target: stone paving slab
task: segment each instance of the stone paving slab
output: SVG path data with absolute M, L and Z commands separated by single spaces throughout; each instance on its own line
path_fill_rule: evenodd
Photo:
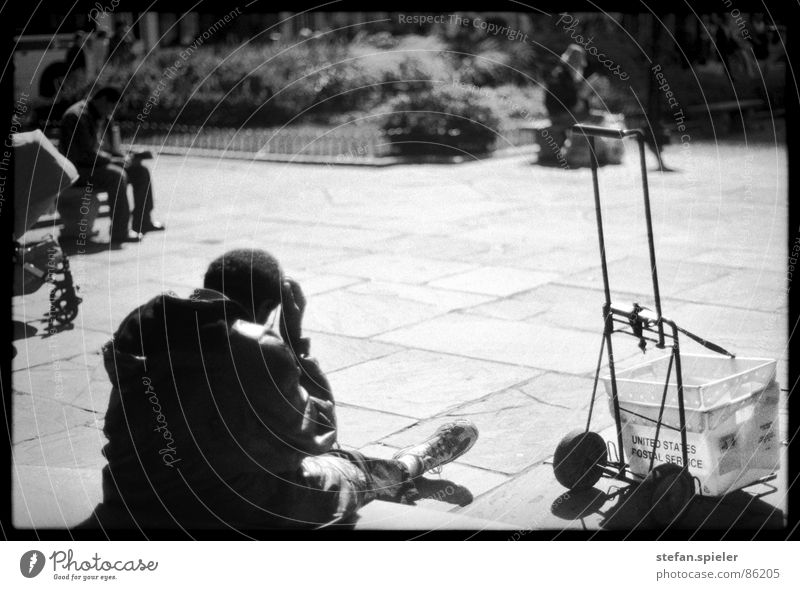
M 102 376 L 99 375 L 92 378 L 88 385 L 81 390 L 69 403 L 74 407 L 99 414 L 100 418 L 104 415 L 108 407 L 111 387 L 105 369 L 101 367 L 102 371 Z
M 389 251 L 399 255 L 405 255 L 450 260 L 467 260 L 474 259 L 480 262 L 480 253 L 488 251 L 493 247 L 490 243 L 466 240 L 461 239 L 460 237 L 451 235 L 408 234 L 386 241 L 385 246 Z
M 110 387 L 109 380 L 101 356 L 97 354 L 88 356 L 80 355 L 69 360 L 58 360 L 51 364 L 43 364 L 32 368 L 15 371 L 12 376 L 12 386 L 17 393 L 28 393 L 35 397 L 49 399 L 65 405 L 89 411 L 104 413 L 107 407 Z
M 363 281 L 356 278 L 329 274 L 313 273 L 307 271 L 291 272 L 287 271 L 287 275 L 298 281 L 302 284 L 303 291 L 306 296 L 312 296 L 337 290 L 349 286 L 358 284 Z
M 727 247 L 722 247 L 705 249 L 691 258 L 692 262 L 719 264 L 754 271 L 758 274 L 764 271 L 783 273 L 786 269 L 785 261 L 786 253 L 785 244 L 776 239 L 769 244 L 755 249 L 749 248 L 744 248 L 739 244 L 732 244 Z
M 552 514 L 553 507 L 566 491 L 555 479 L 552 473 L 552 466 L 541 464 L 515 478 L 499 489 L 485 495 L 460 511 L 465 515 L 479 518 L 483 515 L 491 514 L 496 519 L 514 524 L 516 530 L 559 530 L 577 528 L 583 528 L 581 522 L 574 522 L 578 519 L 563 519 Z M 596 523 L 592 523 L 588 528 L 596 528 Z
M 510 243 L 496 242 L 490 248 L 475 255 L 473 260 L 485 266 L 497 265 L 548 272 L 557 273 L 561 276 L 569 276 L 589 269 L 599 265 L 599 256 L 596 250 L 596 244 L 588 241 L 579 247 L 577 246 L 571 248 L 557 247 L 546 249 L 540 244 L 514 242 Z M 609 261 L 621 258 L 624 254 L 614 257 L 609 254 Z
M 469 313 L 517 321 L 528 320 L 534 318 L 536 322 L 543 321 L 557 327 L 602 332 L 603 325 L 602 312 L 604 296 L 601 290 L 557 284 L 546 284 L 506 298 L 470 308 Z M 622 293 L 615 297 L 613 301 L 628 304 L 641 299 L 635 295 Z
M 376 228 L 386 232 L 426 234 L 453 234 L 468 220 L 478 220 L 488 215 L 513 209 L 500 199 L 493 201 L 477 193 L 469 194 L 470 190 L 462 185 L 449 186 L 439 180 L 433 186 L 417 187 L 413 192 L 402 188 L 385 188 L 372 198 L 367 194 L 361 194 L 361 201 L 350 210 L 345 206 L 333 213 L 333 220 L 342 220 L 342 215 L 351 218 L 366 218 L 369 227 Z
M 762 271 L 756 273 L 738 271 L 703 284 L 689 287 L 683 292 L 683 298 L 705 303 L 773 312 L 786 309 L 787 302 L 786 281 L 786 273 L 769 273 Z
M 59 360 L 55 363 L 42 365 L 26 370 L 21 370 L 14 373 L 13 386 L 15 392 L 28 393 L 34 396 L 70 403 L 78 393 L 88 386 L 93 376 L 93 370 L 79 360 Z
M 696 333 L 722 345 L 731 347 L 732 353 L 742 348 L 762 351 L 758 354 L 774 358 L 781 358 L 787 351 L 786 338 L 778 339 L 776 335 L 787 334 L 788 322 L 786 310 L 767 312 L 758 310 L 693 303 L 684 303 L 676 306 L 673 317 L 679 324 Z
M 26 441 L 35 441 L 43 437 L 55 434 L 61 434 L 65 436 L 74 428 L 96 424 L 98 419 L 103 417 L 93 412 L 60 403 L 59 401 L 22 394 L 16 394 L 12 396 L 13 436 L 14 448 Z
M 337 424 L 340 434 L 338 442 L 344 446 L 358 449 L 408 427 L 416 422 L 416 419 L 378 411 L 371 410 L 360 407 L 347 405 L 339 403 L 336 409 Z
M 383 231 L 370 228 L 339 226 L 311 222 L 313 223 L 281 228 L 284 236 L 283 242 L 296 245 L 301 249 L 310 245 L 321 248 L 329 248 L 335 246 L 353 249 L 362 249 L 377 245 L 377 243 L 397 235 L 399 232 Z M 253 235 L 268 235 L 271 241 L 272 237 L 269 233 L 272 222 L 268 222 L 264 228 L 261 222 L 257 227 L 258 233 Z
M 422 351 L 410 350 L 400 352 L 367 362 L 333 373 L 330 377 L 331 385 L 338 399 L 347 404 L 377 409 L 405 416 L 421 418 L 438 414 L 446 410 L 525 381 L 537 375 L 536 371 L 522 367 L 505 366 L 494 363 Z
M 536 301 L 522 293 L 517 295 L 498 299 L 463 310 L 464 313 L 503 320 L 518 321 L 522 321 L 536 316 L 549 309 L 548 303 Z
M 81 296 L 84 301 L 75 322 L 76 327 L 82 330 L 92 330 L 109 334 L 113 334 L 125 318 L 137 307 L 163 292 L 174 290 L 172 285 L 155 281 L 137 281 L 134 286 L 126 286 L 123 290 L 127 292 L 127 297 L 118 297 L 116 288 L 105 285 L 94 291 L 87 289 L 82 289 Z
M 421 421 L 419 425 L 387 438 L 383 442 L 392 446 L 403 447 L 428 437 L 441 425 L 455 418 L 463 417 L 472 420 L 479 429 L 480 437 L 477 443 L 459 462 L 507 474 L 515 474 L 551 456 L 559 440 L 570 429 L 566 426 L 577 421 L 585 424 L 585 416 L 575 419 L 575 410 L 567 407 L 546 403 L 517 388 L 513 388 L 479 401 L 473 402 L 429 420 Z M 532 382 L 526 389 L 531 390 L 534 386 Z M 585 397 L 588 404 L 590 389 Z
M 238 243 L 232 247 L 240 246 L 244 240 L 270 246 L 276 252 L 283 252 L 288 258 L 313 261 L 317 253 L 323 259 L 328 256 L 325 251 L 330 248 L 334 254 L 340 247 L 344 253 L 363 250 L 383 240 L 400 235 L 396 232 L 382 231 L 368 228 L 352 227 L 315 222 L 315 217 L 307 218 L 307 223 L 283 223 L 265 217 L 263 213 L 247 217 L 247 212 L 239 210 L 227 220 L 228 227 L 220 226 L 220 222 L 206 222 L 200 225 L 176 231 L 176 237 L 184 243 L 201 244 L 212 235 L 214 241 L 223 240 L 218 243 L 205 244 L 224 247 L 229 242 Z M 289 255 L 289 250 L 295 251 Z
M 70 413 L 77 409 L 98 414 L 101 418 L 106 412 L 111 387 L 104 368 L 101 365 L 94 370 L 86 368 L 53 371 L 43 367 L 28 371 L 22 370 L 14 373 L 12 382 L 16 393 L 21 394 L 30 393 L 35 399 L 29 403 L 37 404 L 41 398 L 42 402 L 53 401 Z M 45 416 L 49 417 L 49 410 L 45 410 Z M 28 402 L 19 401 L 24 405 Z
M 399 282 L 406 284 L 423 284 L 438 278 L 456 274 L 473 268 L 473 265 L 405 255 L 395 255 L 373 254 L 367 256 L 352 258 L 342 262 L 325 265 L 326 271 L 333 273 L 359 277 L 377 281 Z
M 99 355 L 102 347 L 109 339 L 111 334 L 107 332 L 96 331 L 91 329 L 80 329 L 77 325 L 71 329 L 63 330 L 52 336 L 46 335 L 46 323 L 37 322 L 33 324 L 39 328 L 39 335 L 29 338 L 15 341 L 16 355 L 11 362 L 14 370 L 32 366 L 50 365 L 58 358 L 73 358 L 83 355 L 87 356 Z
M 336 371 L 374 359 L 387 356 L 403 349 L 393 345 L 375 342 L 370 340 L 333 335 L 319 332 L 307 331 L 307 335 L 311 340 L 311 356 L 315 357 L 325 373 L 330 374 Z
M 561 248 L 584 250 L 594 247 L 597 243 L 595 224 L 587 219 L 578 224 L 562 217 L 559 221 L 536 218 L 529 210 L 525 216 L 521 211 L 517 210 L 501 216 L 494 216 L 488 219 L 475 219 L 475 228 L 463 227 L 459 232 L 462 238 L 496 244 L 517 244 L 529 247 L 531 255 Z
M 370 282 L 318 296 L 308 305 L 304 321 L 309 330 L 356 337 L 370 337 L 403 326 L 417 323 L 463 307 L 469 307 L 488 301 L 489 297 L 473 294 L 447 292 L 430 288 L 396 283 L 382 283 Z
M 594 374 L 589 377 L 579 377 L 547 372 L 515 388 L 536 401 L 555 407 L 572 410 L 572 415 L 559 426 L 570 429 L 585 425 L 591 400 L 594 381 Z M 607 396 L 602 382 L 599 382 L 595 397 L 596 409 L 593 416 L 593 429 L 600 430 L 609 425 L 604 422 L 611 419 L 607 411 Z
M 539 285 L 552 281 L 559 276 L 554 273 L 547 273 L 504 267 L 482 267 L 429 282 L 431 286 L 441 288 L 489 295 L 506 296 L 531 289 Z
M 658 274 L 661 294 L 686 298 L 688 291 L 697 287 L 698 282 L 705 284 L 730 274 L 730 270 L 713 264 L 700 264 L 661 258 L 657 260 Z M 652 287 L 649 258 L 644 257 L 630 257 L 608 263 L 608 269 L 613 301 L 615 293 L 652 293 Z M 578 273 L 563 280 L 564 284 L 602 289 L 602 274 L 594 270 Z
M 101 472 L 98 468 L 81 469 L 22 465 L 16 466 L 12 474 L 12 504 L 14 508 L 12 522 L 15 527 L 24 529 L 43 528 L 63 529 L 78 525 L 89 516 L 94 508 L 102 499 Z
M 475 359 L 481 359 L 525 366 L 542 370 L 548 370 L 579 375 L 592 371 L 596 366 L 600 343 L 600 331 L 596 334 L 559 328 L 531 320 L 524 323 L 481 317 L 470 314 L 451 313 L 408 328 L 401 328 L 378 336 L 379 340 L 409 347 L 417 347 Z M 620 358 L 634 354 L 632 349 Z
M 91 468 L 101 469 L 105 464 L 105 460 L 100 451 L 107 441 L 102 432 L 102 414 L 99 420 L 90 422 L 86 425 L 76 425 L 55 433 L 47 435 L 40 435 L 37 439 L 18 443 L 14 448 L 13 461 L 18 465 L 30 465 L 48 467 Z

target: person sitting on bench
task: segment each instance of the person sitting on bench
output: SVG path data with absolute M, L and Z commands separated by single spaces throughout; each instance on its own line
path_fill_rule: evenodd
M 94 192 L 108 192 L 111 212 L 111 242 L 140 242 L 143 233 L 163 230 L 165 225 L 152 219 L 153 195 L 150 173 L 135 154 L 124 155 L 103 150 L 101 138 L 110 127 L 110 118 L 122 95 L 116 88 L 104 87 L 99 90 L 88 100 L 82 100 L 69 107 L 61 119 L 59 149 L 77 168 L 81 175 L 76 186 L 91 186 Z M 127 194 L 128 183 L 133 187 L 134 208 L 132 214 L 132 229 L 128 228 L 131 215 Z
M 414 479 L 465 454 L 477 440 L 478 430 L 469 420 L 457 420 L 441 426 L 431 438 L 399 452 L 389 461 L 338 448 L 335 406 L 329 383 L 316 361 L 309 356 L 309 340 L 300 332 L 306 301 L 299 283 L 285 276 L 276 258 L 261 249 L 238 249 L 227 252 L 209 264 L 202 287 L 185 299 L 169 293 L 157 296 L 128 315 L 104 349 L 105 366 L 113 386 L 104 425 L 108 442 L 103 451 L 108 463 L 103 472 L 103 500 L 83 527 L 163 529 L 307 528 L 348 521 L 366 503 L 376 498 L 406 503 L 417 495 Z M 280 322 L 278 332 L 270 328 L 269 319 Z
M 587 66 L 586 54 L 583 48 L 576 44 L 570 44 L 561 56 L 559 62 L 546 78 L 546 85 L 545 104 L 551 124 L 549 132 L 559 149 L 562 149 L 567 138 L 567 130 L 574 124 L 583 120 L 589 112 L 588 97 L 590 90 L 584 77 L 584 72 Z M 558 156 L 559 152 L 545 150 L 540 153 L 538 164 L 559 164 Z

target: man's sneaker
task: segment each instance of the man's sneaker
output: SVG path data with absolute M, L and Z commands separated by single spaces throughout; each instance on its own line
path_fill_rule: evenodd
M 394 455 L 394 459 L 398 460 L 404 457 L 413 456 L 419 461 L 422 467 L 420 474 L 430 471 L 439 471 L 442 466 L 456 459 L 464 454 L 474 445 L 478 438 L 478 430 L 470 420 L 460 419 L 453 422 L 442 425 L 437 430 L 430 438 L 419 444 L 405 448 Z

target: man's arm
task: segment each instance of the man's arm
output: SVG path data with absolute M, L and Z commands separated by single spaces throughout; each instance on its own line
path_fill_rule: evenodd
M 279 319 L 280 334 L 285 342 L 297 357 L 303 357 L 308 356 L 309 350 L 309 340 L 302 338 L 302 321 L 306 304 L 306 300 L 299 283 L 293 279 L 285 278 L 281 287 L 281 311 Z
M 96 135 L 96 131 L 91 123 L 87 114 L 78 115 L 77 113 L 67 112 L 62 118 L 60 126 L 60 134 L 59 147 L 63 154 L 78 167 L 89 168 L 103 166 L 113 161 L 111 155 L 101 150 Z
M 126 154 L 114 148 L 112 137 L 113 137 L 112 133 L 105 133 L 103 136 L 100 148 L 102 153 L 107 154 L 111 157 L 118 163 L 126 164 L 129 160 L 126 156 Z M 115 125 L 110 119 L 108 122 L 107 129 L 113 132 L 114 126 Z
M 315 359 L 309 357 L 310 347 L 310 339 L 302 337 L 302 318 L 305 310 L 306 300 L 301 287 L 297 281 L 288 278 L 283 281 L 282 290 L 281 313 L 279 320 L 281 336 L 288 347 L 294 355 L 301 370 L 300 382 L 308 391 L 312 395 L 321 399 L 333 401 L 330 384 Z
M 231 329 L 230 350 L 234 360 L 238 377 L 251 406 L 274 433 L 297 448 L 312 454 L 325 452 L 331 448 L 336 439 L 336 425 L 334 405 L 324 376 L 312 359 L 302 359 L 299 363 L 296 356 L 279 337 L 262 326 L 238 320 Z
M 309 357 L 297 358 L 301 372 L 299 379 L 300 385 L 306 389 L 310 395 L 323 400 L 334 402 L 333 397 L 329 382 L 319 365 L 316 359 Z

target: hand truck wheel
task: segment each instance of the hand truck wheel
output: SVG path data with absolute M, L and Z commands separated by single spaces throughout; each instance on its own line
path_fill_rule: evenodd
M 600 435 L 594 432 L 579 429 L 571 432 L 562 438 L 555 451 L 553 463 L 554 475 L 559 483 L 570 490 L 579 490 L 591 488 L 600 478 L 603 472 L 602 467 L 607 462 L 607 450 L 605 441 Z
M 660 526 L 666 526 L 676 523 L 690 503 L 694 495 L 694 482 L 688 470 L 674 463 L 666 463 L 655 466 L 640 485 L 646 486 L 649 494 L 650 506 L 650 513 L 654 521 Z

